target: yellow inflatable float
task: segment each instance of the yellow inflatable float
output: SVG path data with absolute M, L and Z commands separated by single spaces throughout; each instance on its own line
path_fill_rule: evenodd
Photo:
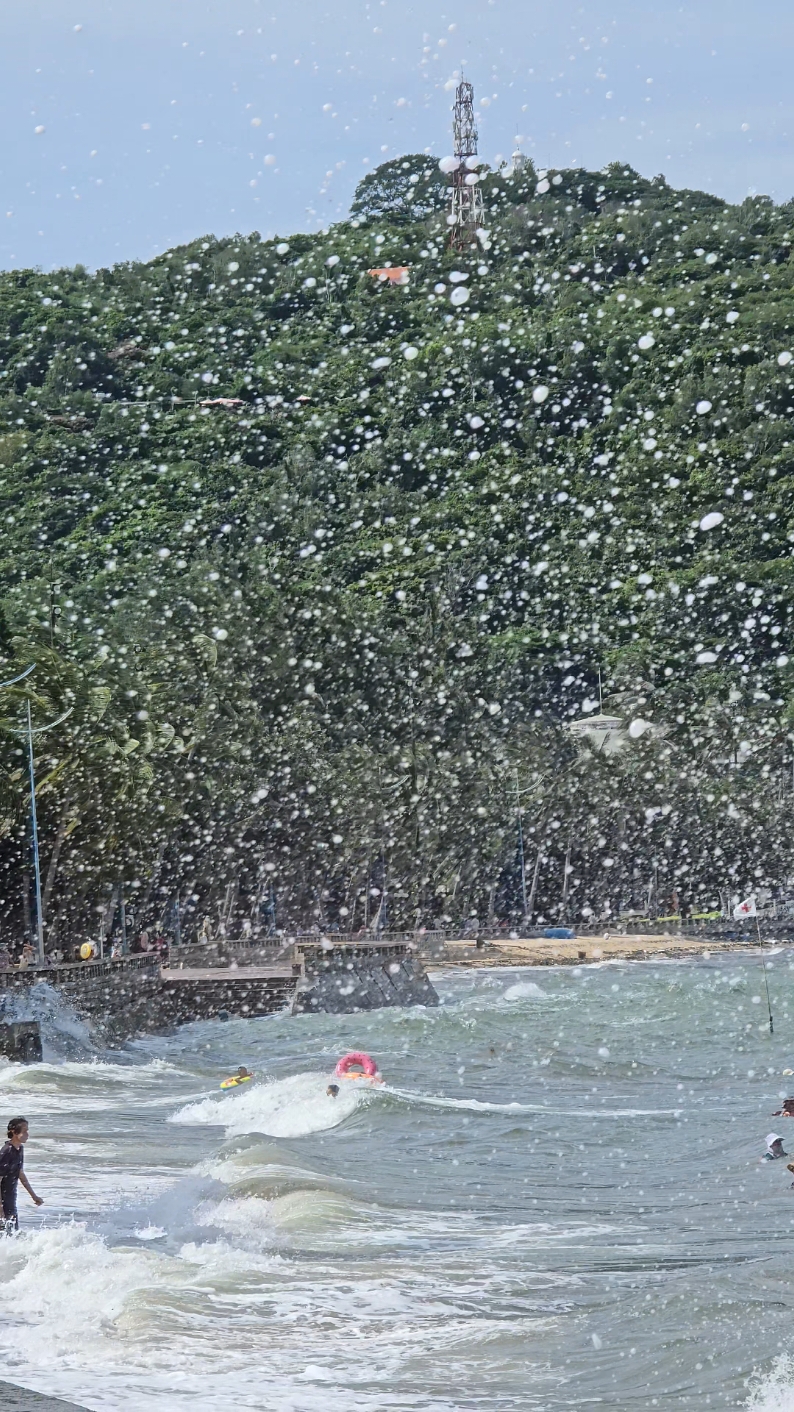
M 233 1075 L 225 1079 L 221 1082 L 220 1087 L 223 1090 L 235 1088 L 253 1079 L 254 1075 L 243 1066 L 240 1066 L 237 1072 Z

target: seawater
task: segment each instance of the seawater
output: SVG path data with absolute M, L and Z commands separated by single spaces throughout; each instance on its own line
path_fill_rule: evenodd
M 439 1010 L 391 1010 L 356 1016 L 308 1016 L 196 1024 L 112 1054 L 91 1053 L 86 1033 L 45 995 L 45 1063 L 0 1069 L 2 1114 L 25 1113 L 32 1126 L 26 1169 L 47 1205 L 36 1211 L 20 1191 L 21 1236 L 0 1242 L 0 1375 L 105 1412 L 214 1412 L 219 1406 L 293 1412 L 382 1412 L 388 1409 L 529 1409 L 742 1408 L 752 1412 L 794 1412 L 792 1241 L 794 1193 L 785 1163 L 760 1163 L 767 1131 L 780 1131 L 794 1152 L 794 1123 L 770 1117 L 794 1083 L 781 1072 L 794 1064 L 794 966 L 782 948 L 766 956 L 776 1031 L 770 1038 L 759 952 L 696 961 L 436 974 Z M 324 1093 L 338 1055 L 351 1048 L 372 1052 L 388 1081 L 380 1091 L 344 1085 L 337 1101 Z M 221 1094 L 218 1081 L 242 1062 L 256 1071 L 255 1083 Z

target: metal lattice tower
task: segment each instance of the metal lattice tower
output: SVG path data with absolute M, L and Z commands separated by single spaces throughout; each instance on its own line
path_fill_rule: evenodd
M 454 248 L 461 248 L 477 237 L 475 232 L 483 226 L 483 201 L 476 170 L 467 164 L 467 159 L 476 157 L 478 136 L 474 112 L 474 91 L 471 82 L 462 80 L 457 87 L 453 115 L 454 155 L 459 162 L 452 174 L 451 201 L 451 243 Z

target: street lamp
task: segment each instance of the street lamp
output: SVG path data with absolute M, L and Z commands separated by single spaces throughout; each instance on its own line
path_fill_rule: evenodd
M 541 860 L 541 849 L 539 834 L 536 844 L 536 856 L 530 890 L 527 894 L 526 865 L 521 796 L 532 792 L 530 787 L 520 789 L 518 771 L 515 771 L 515 780 L 516 810 L 517 817 L 520 859 L 523 914 L 522 920 L 525 926 L 530 924 L 533 913 Z M 545 821 L 545 807 L 541 812 L 538 827 Z
M 515 780 L 516 810 L 517 817 L 520 860 L 521 883 L 523 907 L 523 921 L 526 925 L 528 918 L 528 910 L 524 842 L 518 771 L 515 771 Z
M 34 730 L 32 723 L 30 697 L 26 699 L 27 723 L 26 731 L 11 730 L 18 736 L 27 735 L 29 773 L 31 797 L 31 817 L 36 897 L 37 961 L 39 966 L 44 966 L 44 936 L 40 862 L 36 803 L 33 737 L 57 726 L 72 713 L 71 707 L 55 720 Z M 0 684 L 0 689 L 12 686 L 26 678 L 35 668 L 35 662 L 18 676 L 10 681 Z

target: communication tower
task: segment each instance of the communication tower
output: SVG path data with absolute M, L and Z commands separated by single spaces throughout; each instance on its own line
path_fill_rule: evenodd
M 452 247 L 459 249 L 476 238 L 477 230 L 483 227 L 483 199 L 479 184 L 477 153 L 478 134 L 474 112 L 474 91 L 471 82 L 462 79 L 457 88 L 453 114 L 454 153 L 456 163 L 452 175 L 450 224 Z

